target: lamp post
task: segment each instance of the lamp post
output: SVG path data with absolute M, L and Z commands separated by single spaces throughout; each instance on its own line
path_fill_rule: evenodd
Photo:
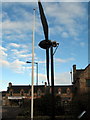
M 34 62 L 34 65 L 35 63 L 37 67 L 37 71 L 36 80 L 36 84 L 38 87 L 38 62 Z M 33 62 L 26 61 L 26 63 L 31 63 Z

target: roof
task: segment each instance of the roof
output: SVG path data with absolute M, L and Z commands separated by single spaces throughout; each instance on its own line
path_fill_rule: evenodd
M 29 85 L 30 86 L 26 85 L 19 85 L 21 86 L 17 85 L 13 85 L 10 87 L 8 87 L 7 91 L 8 93 L 11 88 L 13 91 L 13 92 L 18 93 L 23 89 L 25 93 L 29 92 L 31 90 L 31 86 Z M 34 92 L 36 92 L 39 88 L 42 89 L 42 93 L 44 89 L 44 86 L 34 86 Z
M 1 92 L 3 97 L 6 95 L 7 91 L 3 91 Z
M 13 86 L 9 87 L 8 86 L 7 93 L 9 93 L 9 90 L 12 89 L 14 93 L 21 93 L 19 92 L 23 89 L 25 93 L 28 93 L 30 89 L 31 91 L 31 85 L 11 85 Z M 72 91 L 72 85 L 67 85 L 63 86 L 56 86 L 54 87 L 55 91 L 55 94 L 57 92 L 59 88 L 61 88 L 63 93 L 65 93 L 67 88 L 70 88 Z M 43 85 L 37 85 L 39 86 L 34 86 L 34 91 L 35 93 L 40 89 L 43 93 L 45 90 L 45 86 Z

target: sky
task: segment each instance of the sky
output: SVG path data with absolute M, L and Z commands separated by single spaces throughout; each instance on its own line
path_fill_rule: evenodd
M 34 13 L 33 8 L 36 8 L 35 23 L 35 45 L 34 43 L 35 52 L 34 57 L 35 55 L 35 62 L 38 62 L 38 65 L 39 85 L 43 85 L 47 80 L 46 79 L 46 61 L 45 50 L 41 49 L 38 45 L 41 40 L 44 40 L 44 37 L 42 25 L 40 19 L 39 11 L 37 2 L 31 3 L 33 2 L 3 2 L 2 5 L 2 9 L 0 12 L 0 17 L 1 15 L 2 19 L 0 22 L 2 26 L 2 30 L 0 34 L 0 44 L 0 63 L 1 78 L 0 78 L 2 83 L 1 86 L 1 90 L 6 90 L 10 81 L 14 85 L 26 85 L 31 84 L 31 72 L 32 68 L 31 64 L 27 64 L 26 61 L 32 61 L 32 36 L 33 16 L 34 18 L 33 13 Z M 76 64 L 78 69 L 82 69 L 86 67 L 88 64 L 88 3 L 86 2 L 46 2 L 42 3 L 44 9 L 48 24 L 49 28 L 49 39 L 52 40 L 59 42 L 59 46 L 54 56 L 54 63 L 55 81 L 54 79 L 55 85 L 67 85 L 71 84 L 71 77 L 70 72 L 72 69 L 73 64 Z M 36 84 L 36 66 L 35 64 L 34 71 L 34 84 Z

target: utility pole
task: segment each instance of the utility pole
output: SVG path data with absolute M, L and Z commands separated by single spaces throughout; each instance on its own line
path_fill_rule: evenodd
M 54 90 L 54 71 L 53 58 L 53 46 L 51 46 L 51 86 L 52 90 L 51 88 L 52 92 L 52 120 L 55 120 L 55 103 Z
M 35 9 L 33 9 L 34 11 L 34 19 L 33 26 L 32 39 L 32 81 L 31 94 L 31 120 L 33 120 L 33 110 L 34 96 L 34 40 L 35 26 Z

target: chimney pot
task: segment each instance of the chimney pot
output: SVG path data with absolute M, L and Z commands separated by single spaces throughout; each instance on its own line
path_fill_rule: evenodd
M 76 65 L 73 65 L 73 73 L 77 72 L 76 71 Z
M 9 84 L 9 87 L 13 86 L 12 85 L 11 81 Z

